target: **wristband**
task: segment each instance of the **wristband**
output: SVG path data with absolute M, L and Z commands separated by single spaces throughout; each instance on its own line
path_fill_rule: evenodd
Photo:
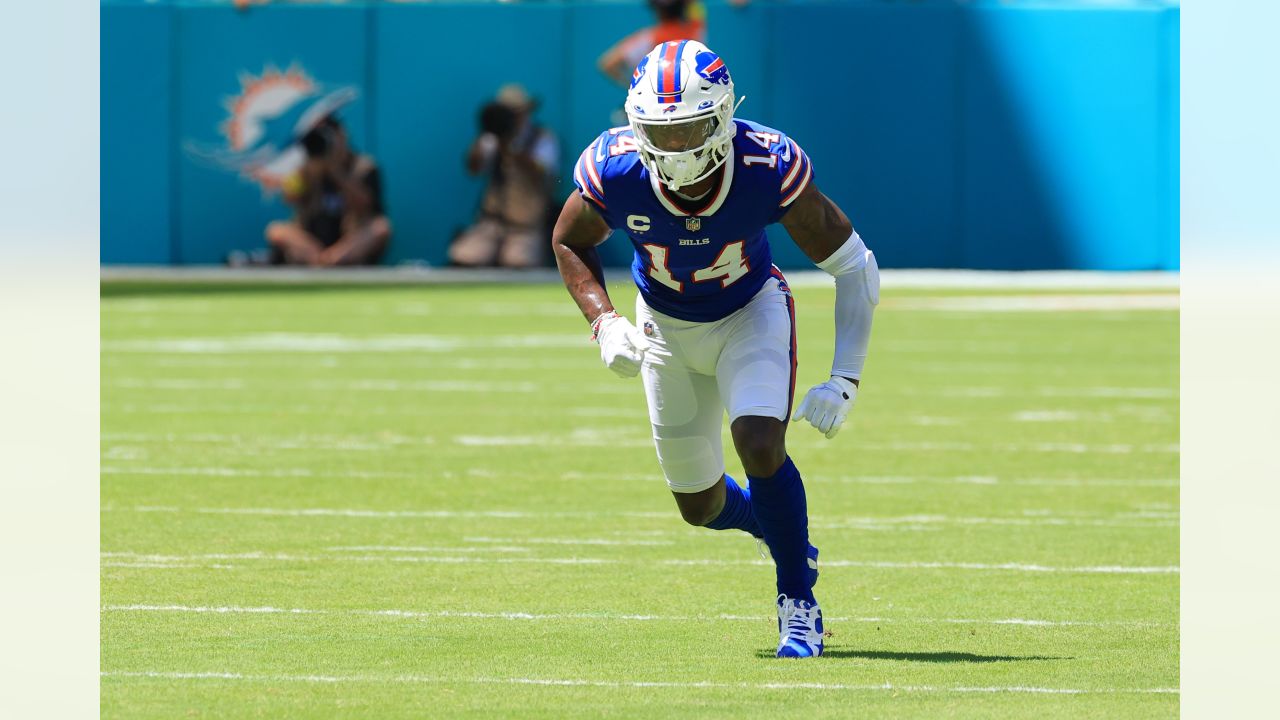
M 591 324 L 592 331 L 591 340 L 598 343 L 599 333 L 600 327 L 603 323 L 603 321 L 611 317 L 618 317 L 617 312 L 610 310 L 612 311 L 607 311 L 598 316 Z

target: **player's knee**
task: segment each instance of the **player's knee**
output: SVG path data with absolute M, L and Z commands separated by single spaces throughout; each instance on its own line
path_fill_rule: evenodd
M 747 474 L 754 477 L 771 477 L 785 461 L 786 453 L 784 437 L 785 424 L 773 418 L 743 417 L 734 421 L 731 427 L 736 450 Z

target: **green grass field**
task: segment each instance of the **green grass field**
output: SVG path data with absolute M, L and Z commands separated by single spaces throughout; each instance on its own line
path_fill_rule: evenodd
M 885 291 L 859 405 L 835 441 L 794 424 L 787 443 L 808 487 L 812 539 L 823 551 L 818 595 L 831 632 L 825 657 L 810 661 L 776 661 L 772 573 L 747 535 L 691 528 L 681 523 L 654 458 L 639 380 L 620 380 L 604 369 L 567 294 L 560 286 L 169 288 L 107 284 L 102 298 L 102 717 L 628 717 L 1172 717 L 1178 713 L 1178 317 L 1165 296 L 1150 310 L 1115 293 L 1038 299 L 1028 293 Z M 801 391 L 825 378 L 831 346 L 830 289 L 797 286 Z M 629 309 L 635 291 L 618 284 L 613 298 Z M 742 476 L 730 451 L 729 473 Z

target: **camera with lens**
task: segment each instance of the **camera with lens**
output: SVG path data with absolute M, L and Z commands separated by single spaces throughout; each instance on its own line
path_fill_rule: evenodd
M 482 132 L 491 134 L 503 140 L 510 140 L 518 129 L 519 117 L 515 110 L 500 103 L 492 102 L 485 105 L 481 110 L 479 116 L 479 125 Z
M 325 119 L 303 137 L 300 142 L 308 157 L 312 159 L 323 157 L 336 145 L 336 137 L 338 126 L 336 119 L 330 117 Z

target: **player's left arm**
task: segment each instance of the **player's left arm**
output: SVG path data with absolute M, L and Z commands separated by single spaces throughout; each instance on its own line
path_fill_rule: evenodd
M 830 380 L 810 389 L 797 409 L 793 420 L 806 419 L 829 438 L 834 437 L 854 403 L 868 349 L 874 310 L 879 301 L 879 274 L 874 255 L 864 244 L 841 209 L 818 189 L 816 184 L 811 183 L 792 203 L 781 222 L 799 248 L 820 268 L 834 276 L 836 287 L 835 320 L 835 350 Z

